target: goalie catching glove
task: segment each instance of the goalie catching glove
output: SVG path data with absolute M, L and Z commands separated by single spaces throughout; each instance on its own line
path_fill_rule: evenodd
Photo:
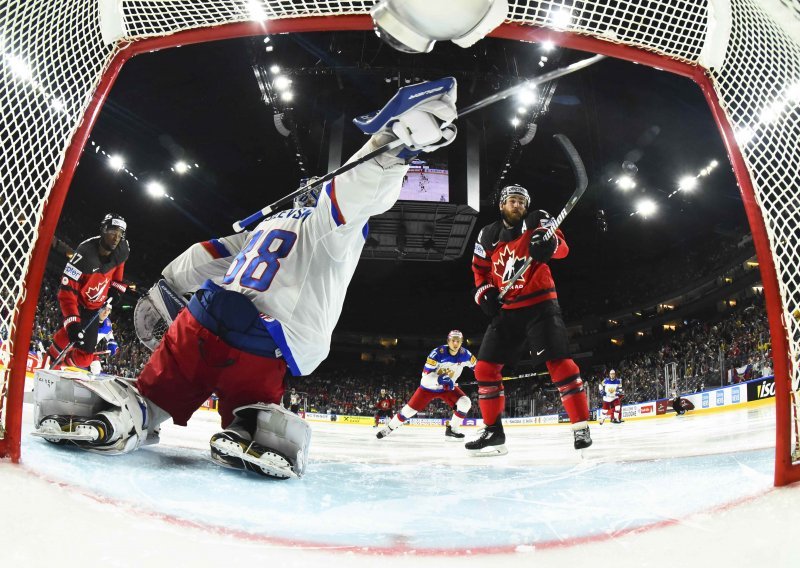
M 389 102 L 380 110 L 354 119 L 355 125 L 365 133 L 376 136 L 380 146 L 398 138 L 405 147 L 395 155 L 400 158 L 407 160 L 423 152 L 430 152 L 450 144 L 456 138 L 457 128 L 453 123 L 458 114 L 455 105 L 457 94 L 456 80 L 451 77 L 402 87 Z
M 175 319 L 180 311 L 188 304 L 177 292 L 171 288 L 165 279 L 161 279 L 150 289 L 146 295 L 139 299 L 134 310 L 134 326 L 138 339 L 151 351 L 155 350 L 169 326 Z

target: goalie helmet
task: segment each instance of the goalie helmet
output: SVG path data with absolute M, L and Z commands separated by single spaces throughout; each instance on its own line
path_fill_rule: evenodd
M 518 196 L 525 200 L 525 207 L 528 208 L 530 204 L 530 197 L 526 188 L 518 185 L 510 185 L 505 187 L 501 190 L 499 204 L 500 202 L 501 207 L 510 196 Z
M 124 238 L 126 232 L 127 224 L 124 218 L 118 214 L 109 212 L 105 215 L 100 226 L 102 232 L 105 232 L 111 229 L 121 229 Z
M 322 185 L 317 185 L 306 192 L 296 196 L 293 200 L 293 208 L 298 209 L 310 207 L 315 207 L 318 201 Z M 300 180 L 300 187 L 308 185 L 320 179 L 319 177 L 312 177 L 310 178 L 305 178 Z

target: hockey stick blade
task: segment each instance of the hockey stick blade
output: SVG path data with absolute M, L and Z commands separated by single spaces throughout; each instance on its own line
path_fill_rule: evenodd
M 586 173 L 585 167 L 579 154 L 570 140 L 562 134 L 555 134 L 554 138 L 568 157 L 572 168 L 576 186 L 573 193 L 557 217 L 552 225 L 543 236 L 543 240 L 549 240 L 553 236 L 564 220 L 584 193 L 588 185 L 588 177 Z M 498 300 L 502 300 L 508 291 L 534 261 L 531 257 L 514 274 L 510 280 L 502 290 L 498 296 Z
M 233 223 L 233 230 L 238 233 L 243 231 L 246 227 L 259 221 L 277 209 L 276 208 L 315 187 L 325 183 L 357 166 L 401 145 L 399 139 L 382 146 L 359 159 L 348 163 L 318 179 L 284 196 L 267 206 L 243 219 Z M 574 63 L 563 68 L 559 68 L 494 94 L 463 109 L 459 113 L 457 118 L 461 118 L 471 113 L 508 97 L 524 89 L 537 86 L 585 68 L 605 58 L 605 56 L 599 54 Z

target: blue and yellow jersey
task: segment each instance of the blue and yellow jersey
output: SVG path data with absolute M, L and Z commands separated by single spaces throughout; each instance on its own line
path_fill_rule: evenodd
M 443 345 L 434 349 L 428 356 L 422 372 L 421 383 L 421 387 L 426 390 L 435 391 L 443 391 L 443 386 L 438 383 L 438 377 L 445 375 L 452 379 L 455 384 L 462 372 L 464 367 L 474 368 L 477 362 L 476 358 L 470 351 L 463 347 L 459 348 L 458 352 L 454 355 L 451 355 L 448 345 Z

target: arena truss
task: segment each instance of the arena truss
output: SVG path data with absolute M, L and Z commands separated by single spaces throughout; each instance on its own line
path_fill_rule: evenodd
M 139 53 L 212 40 L 273 33 L 372 29 L 368 11 L 373 1 L 233 0 L 88 0 L 77 2 L 58 0 L 7 0 L 0 5 L 0 53 L 3 59 L 0 80 L 2 210 L 0 228 L 0 326 L 11 330 L 3 347 L 11 352 L 10 366 L 3 373 L 0 413 L 0 454 L 18 462 L 26 357 L 48 250 L 76 164 L 103 103 L 124 62 Z M 798 238 L 800 207 L 800 4 L 787 0 L 596 0 L 510 1 L 507 22 L 491 34 L 495 37 L 535 42 L 549 40 L 561 46 L 642 63 L 690 78 L 700 86 L 718 125 L 741 189 L 759 260 L 771 332 L 776 380 L 777 430 L 775 484 L 780 485 L 800 480 L 800 454 L 797 433 L 800 339 L 800 258 Z M 568 11 L 569 22 L 556 29 L 552 16 L 558 11 Z

